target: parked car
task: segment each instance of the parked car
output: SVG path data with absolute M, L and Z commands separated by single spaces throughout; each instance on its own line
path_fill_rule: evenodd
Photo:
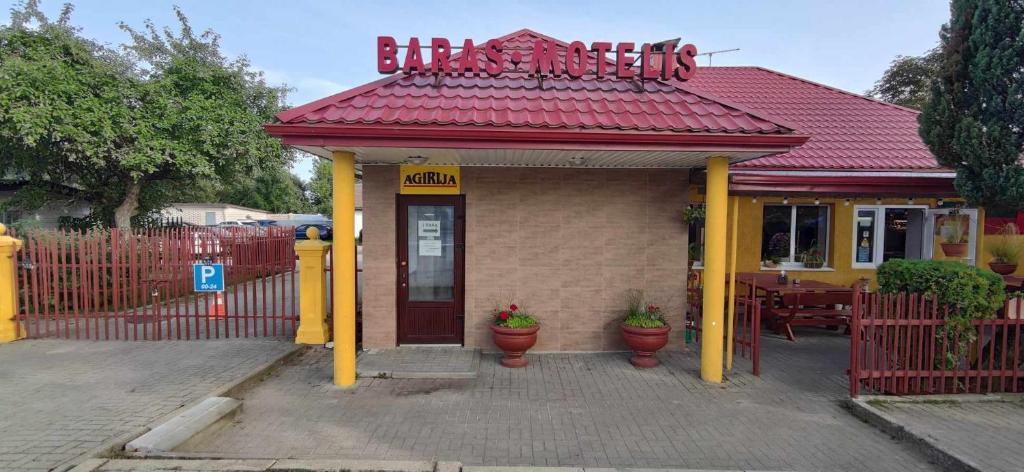
M 278 226 L 279 226 L 279 224 L 276 220 L 264 219 L 259 219 L 261 220 L 256 220 L 256 224 L 261 227 Z
M 333 229 L 331 225 L 324 223 L 307 223 L 305 224 L 301 224 L 295 227 L 295 238 L 298 240 L 304 240 L 308 239 L 306 233 L 307 229 L 311 227 L 315 227 L 319 229 L 320 233 L 320 239 L 328 241 L 332 239 Z

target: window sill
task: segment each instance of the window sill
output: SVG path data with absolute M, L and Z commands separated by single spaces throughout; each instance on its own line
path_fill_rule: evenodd
M 759 271 L 766 272 L 779 272 L 783 271 L 792 272 L 835 272 L 835 269 L 830 267 L 814 268 L 806 268 L 797 266 L 783 267 L 769 267 L 761 266 Z

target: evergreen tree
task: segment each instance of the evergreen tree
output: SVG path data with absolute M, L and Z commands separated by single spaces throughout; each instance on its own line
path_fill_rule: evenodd
M 1024 148 L 1024 0 L 952 0 L 951 5 L 951 20 L 940 32 L 942 55 L 937 78 L 933 83 L 931 97 L 920 116 L 921 136 L 941 164 L 957 170 L 956 189 L 971 204 L 999 208 L 1024 208 L 1024 168 L 1020 165 Z

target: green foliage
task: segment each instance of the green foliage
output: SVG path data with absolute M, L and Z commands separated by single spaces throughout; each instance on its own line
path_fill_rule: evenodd
M 647 302 L 643 291 L 638 289 L 629 289 L 626 293 L 626 297 L 627 313 L 623 323 L 628 326 L 643 328 L 658 328 L 663 327 L 667 324 L 662 315 L 662 309 L 653 303 Z
M 972 326 L 972 320 L 992 318 L 1005 302 L 1005 284 L 1002 278 L 993 272 L 953 261 L 917 260 L 892 259 L 879 266 L 877 273 L 880 293 L 908 292 L 921 294 L 928 297 L 934 296 L 939 305 L 949 307 L 950 312 L 945 321 L 945 326 L 936 335 L 941 338 L 945 337 L 945 343 L 952 347 L 944 359 L 948 367 L 954 365 L 978 335 Z M 959 339 L 959 343 L 954 343 L 954 339 Z
M 308 183 L 309 198 L 314 212 L 330 217 L 332 214 L 332 164 L 330 161 L 318 159 L 314 168 L 313 176 Z
M 179 190 L 209 179 L 233 180 L 234 176 L 255 174 L 262 170 L 283 168 L 292 155 L 261 129 L 283 106 L 284 89 L 267 86 L 260 73 L 252 71 L 246 58 L 230 60 L 219 53 L 219 37 L 210 30 L 196 36 L 183 13 L 177 9 L 178 29 L 158 29 L 148 21 L 142 31 L 120 24 L 132 39 L 119 50 L 108 48 L 81 36 L 80 31 L 70 25 L 71 6 L 67 6 L 55 23 L 40 12 L 37 0 L 31 0 L 13 9 L 11 24 L 0 27 L 0 166 L 29 181 L 28 189 L 62 184 L 76 189 L 92 204 L 97 220 L 126 227 L 133 216 L 163 207 Z
M 937 78 L 932 85 L 930 97 L 919 118 L 921 136 L 941 165 L 957 170 L 956 189 L 970 204 L 997 207 L 1021 208 L 1024 203 L 1024 170 L 1020 163 L 1024 142 L 1024 68 L 1024 5 L 1021 0 L 952 0 L 951 5 L 951 20 L 941 31 L 941 55 Z
M 688 225 L 698 223 L 702 223 L 706 217 L 706 209 L 704 205 L 691 205 L 682 211 L 682 221 Z
M 1024 239 L 1021 235 L 1017 226 L 1011 222 L 1002 227 L 997 235 L 988 238 L 987 248 L 993 259 L 993 262 L 1005 264 L 1017 264 L 1024 253 Z
M 939 49 L 935 49 L 922 56 L 898 56 L 891 62 L 889 67 L 875 84 L 873 88 L 866 92 L 867 96 L 890 103 L 920 110 L 925 105 L 929 98 L 931 81 L 938 73 L 941 57 Z
M 501 327 L 518 329 L 521 328 L 529 328 L 537 325 L 538 323 L 536 319 L 524 309 L 513 303 L 495 308 L 492 313 L 495 325 Z

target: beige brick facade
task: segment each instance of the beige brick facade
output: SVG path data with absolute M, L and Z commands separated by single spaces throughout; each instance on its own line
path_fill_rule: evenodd
M 682 328 L 685 299 L 687 233 L 679 217 L 686 203 L 688 173 L 684 170 L 570 169 L 463 167 L 462 191 L 466 196 L 466 322 L 465 345 L 491 350 L 488 310 L 511 294 L 543 323 L 536 351 L 594 351 L 623 349 L 617 321 L 623 316 L 624 292 L 630 288 L 643 288 L 653 301 L 663 306 L 674 329 L 670 349 L 682 346 Z M 364 171 L 364 245 L 363 342 L 365 347 L 393 347 L 396 339 L 395 205 L 398 188 L 398 168 L 394 166 L 365 166 Z

